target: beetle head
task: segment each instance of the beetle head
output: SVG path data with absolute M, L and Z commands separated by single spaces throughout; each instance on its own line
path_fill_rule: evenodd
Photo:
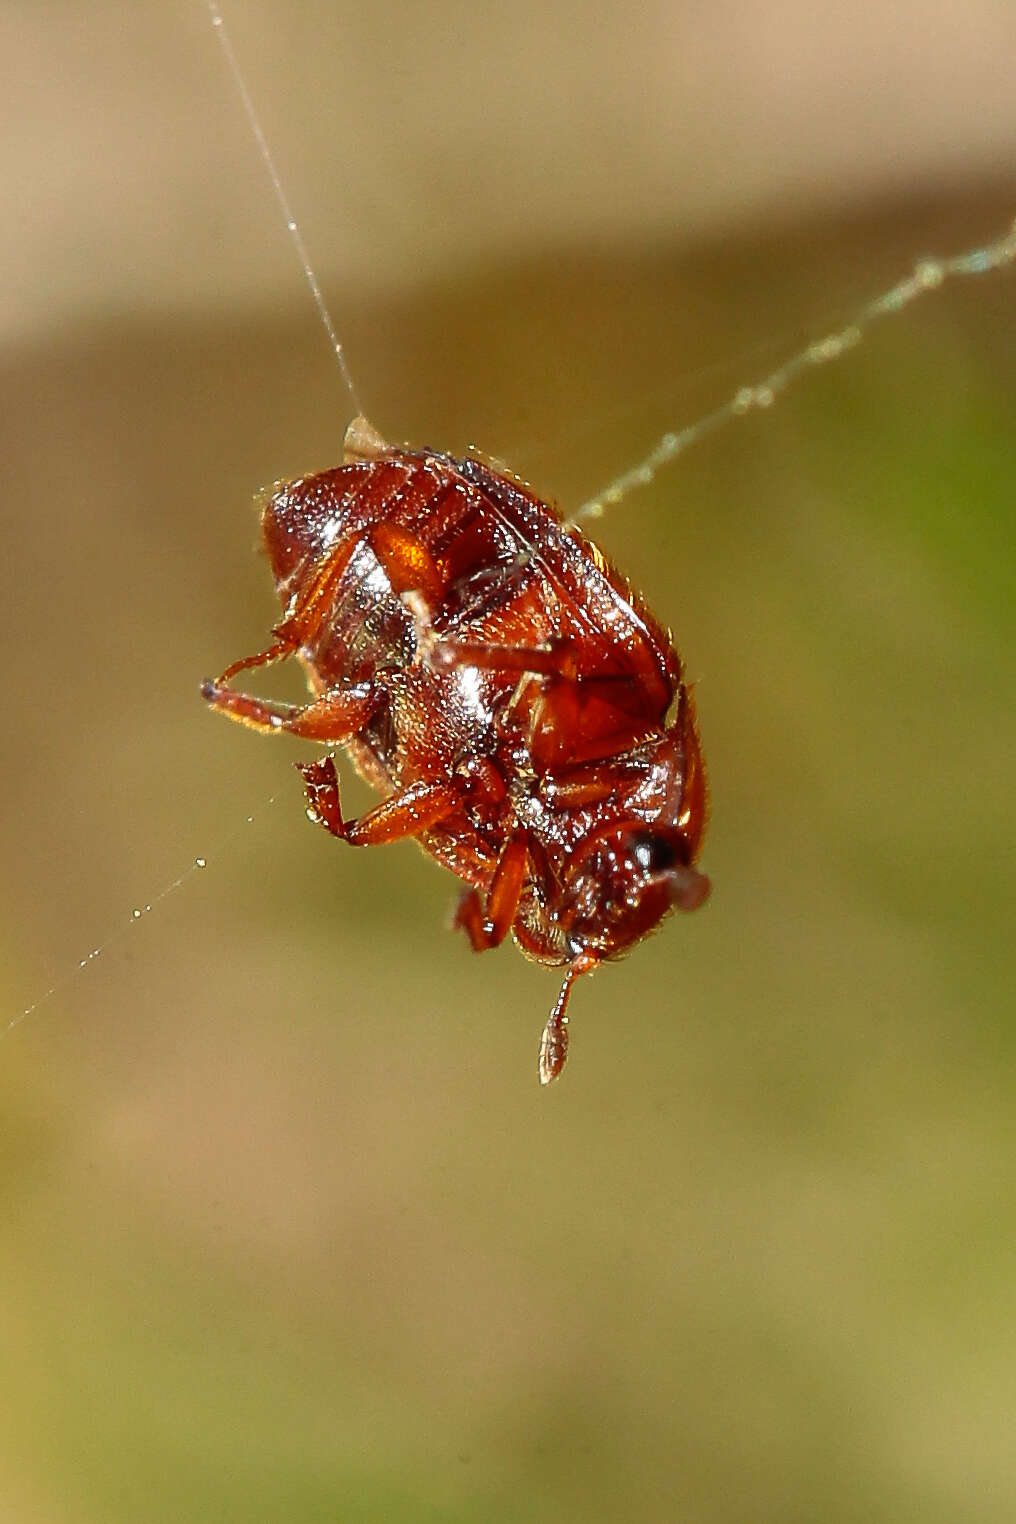
M 574 856 L 566 882 L 565 905 L 560 918 L 574 949 L 603 958 L 620 955 L 655 928 L 673 908 L 690 911 L 702 904 L 709 892 L 710 880 L 691 865 L 686 838 L 675 828 L 651 828 L 640 820 L 602 828 L 587 838 Z

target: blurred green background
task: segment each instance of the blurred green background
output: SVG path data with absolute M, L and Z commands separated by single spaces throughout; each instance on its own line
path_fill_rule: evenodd
M 306 825 L 294 762 L 307 747 L 262 741 L 205 713 L 197 682 L 261 643 L 275 612 L 251 500 L 271 480 L 336 463 L 349 409 L 201 6 L 6 8 L 10 78 L 0 431 L 5 472 L 5 837 L 0 985 L 10 1018 L 60 980 L 56 993 L 0 1045 L 0 1517 L 17 1521 L 689 1521 L 1009 1521 L 1016 1516 L 1016 1201 L 1013 1026 L 1014 462 L 1016 274 L 953 284 L 880 327 L 844 362 L 808 377 L 772 411 L 719 432 L 602 522 L 598 536 L 674 628 L 696 687 L 712 784 L 711 903 L 577 990 L 569 1072 L 549 1094 L 535 1084 L 537 1038 L 558 983 L 508 947 L 476 959 L 445 927 L 456 885 L 411 845 L 351 855 Z M 710 7 L 335 12 L 264 4 L 229 19 L 369 413 L 388 436 L 460 451 L 475 440 L 568 508 L 892 283 L 924 252 L 951 253 L 1001 233 L 1016 209 L 1016 114 L 1009 79 L 1016 20 L 1007 7 L 764 16 Z M 129 925 L 200 854 L 209 866 Z

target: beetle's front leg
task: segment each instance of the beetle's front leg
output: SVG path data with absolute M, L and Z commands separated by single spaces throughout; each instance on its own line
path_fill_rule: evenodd
M 377 707 L 378 697 L 373 685 L 367 683 L 332 689 L 302 706 L 284 705 L 233 690 L 228 684 L 229 671 L 216 682 L 208 681 L 202 684 L 201 693 L 212 708 L 238 722 L 263 733 L 274 734 L 288 733 L 305 739 L 337 744 L 345 742 L 361 730 Z
M 516 915 L 529 865 L 529 848 L 528 833 L 519 832 L 509 838 L 498 859 L 484 903 L 476 889 L 471 889 L 464 894 L 456 910 L 453 926 L 466 932 L 474 951 L 481 951 L 500 945 L 508 934 Z

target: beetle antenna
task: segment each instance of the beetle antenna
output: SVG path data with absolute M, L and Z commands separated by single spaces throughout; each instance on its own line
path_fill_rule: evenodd
M 321 321 L 332 347 L 345 385 L 358 415 L 363 411 L 341 341 L 338 337 L 299 227 L 291 208 L 244 75 L 234 50 L 217 0 L 206 0 L 212 25 L 217 34 L 250 127 L 270 180 L 287 228 L 294 245 Z
M 558 997 L 542 1033 L 539 1054 L 539 1077 L 541 1085 L 546 1086 L 558 1077 L 563 1069 L 567 1058 L 569 1039 L 567 1008 L 574 983 L 579 974 L 585 971 L 583 964 L 571 966 L 566 973 Z

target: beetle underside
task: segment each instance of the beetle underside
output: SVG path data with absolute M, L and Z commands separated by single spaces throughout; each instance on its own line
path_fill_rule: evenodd
M 311 818 L 351 846 L 372 845 L 413 837 L 466 884 L 454 919 L 477 952 L 498 945 L 511 932 L 526 956 L 564 968 L 564 980 L 540 1041 L 539 1076 L 544 1085 L 560 1075 L 568 1053 L 568 1002 L 576 979 L 628 950 L 675 908 L 694 910 L 708 895 L 709 881 L 695 867 L 707 813 L 705 777 L 691 697 L 669 638 L 628 584 L 594 546 L 524 486 L 475 459 L 391 447 L 361 418 L 347 430 L 343 466 L 279 486 L 263 507 L 262 532 L 284 612 L 269 648 L 234 663 L 201 690 L 212 707 L 255 730 L 347 747 L 360 770 L 386 797 L 357 820 L 344 820 L 333 758 L 300 765 Z M 287 707 L 235 691 L 231 682 L 241 671 L 297 655 L 306 669 L 312 696 L 305 705 Z

